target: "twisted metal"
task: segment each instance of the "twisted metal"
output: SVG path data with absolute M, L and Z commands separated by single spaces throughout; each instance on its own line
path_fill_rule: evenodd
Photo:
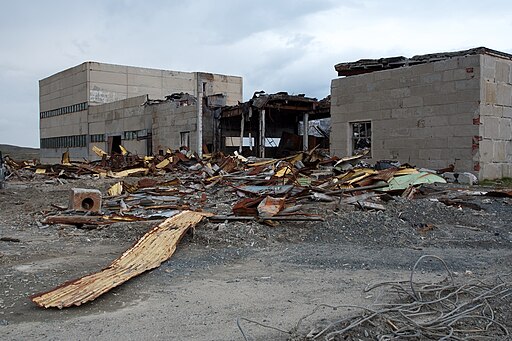
M 237 323 L 244 339 L 249 340 L 240 323 L 240 319 L 290 335 L 289 340 L 352 340 L 369 339 L 382 341 L 401 340 L 434 340 L 451 341 L 474 340 L 510 340 L 511 336 L 506 324 L 510 324 L 510 321 L 505 321 L 496 314 L 496 309 L 500 308 L 512 317 L 512 282 L 505 280 L 510 274 L 499 277 L 492 283 L 475 280 L 457 284 L 445 261 L 436 255 L 424 255 L 417 260 L 412 269 L 409 280 L 394 282 L 381 282 L 366 288 L 363 292 L 369 292 L 379 288 L 382 292 L 377 297 L 380 302 L 383 293 L 389 303 L 375 302 L 370 308 L 354 305 L 340 305 L 336 306 L 324 304 L 319 305 L 310 313 L 302 317 L 290 331 L 280 329 L 241 317 Z M 332 322 L 320 331 L 312 330 L 306 337 L 298 331 L 304 320 L 318 312 L 322 308 L 329 308 L 335 310 L 342 308 L 356 308 L 361 311 L 360 315 L 348 317 Z M 420 263 L 427 258 L 440 262 L 448 274 L 442 281 L 434 283 L 421 283 L 414 280 L 415 274 Z
M 348 335 L 352 332 L 358 334 L 364 332 L 380 341 L 403 339 L 462 340 L 481 340 L 511 337 L 509 331 L 505 325 L 497 319 L 495 312 L 497 306 L 503 305 L 510 308 L 511 303 L 503 301 L 512 294 L 512 282 L 500 280 L 501 283 L 488 284 L 478 280 L 473 280 L 467 283 L 457 285 L 446 263 L 439 257 L 432 255 L 424 255 L 417 260 L 411 272 L 409 281 L 395 282 L 383 282 L 367 287 L 364 291 L 369 292 L 378 288 L 384 288 L 385 293 L 395 296 L 392 303 L 379 303 L 374 305 L 373 309 L 360 307 L 363 311 L 360 316 L 346 318 L 333 322 L 312 337 L 312 339 L 336 340 Z M 442 263 L 448 275 L 443 281 L 436 283 L 419 283 L 414 281 L 414 275 L 419 264 L 426 258 L 431 258 Z

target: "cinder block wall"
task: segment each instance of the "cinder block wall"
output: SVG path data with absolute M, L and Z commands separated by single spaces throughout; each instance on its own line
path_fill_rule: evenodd
M 165 96 L 175 92 L 185 92 L 194 93 L 197 85 L 196 82 L 195 73 L 191 72 L 170 71 L 164 70 L 109 64 L 93 62 L 87 62 L 87 66 L 89 75 L 89 103 L 93 105 L 111 102 L 141 95 L 142 94 L 149 94 L 150 98 L 164 98 Z
M 77 104 L 86 102 L 87 72 L 84 63 L 75 67 L 65 70 L 45 79 L 39 80 L 39 104 L 40 112 L 43 112 Z M 56 137 L 79 135 L 87 134 L 87 111 L 83 110 L 62 115 L 40 118 L 39 122 L 40 134 L 41 139 Z M 40 162 L 49 164 L 60 163 L 62 154 L 67 148 L 45 148 L 40 150 Z M 70 156 L 74 159 L 81 159 L 87 156 L 87 148 L 69 148 Z
M 105 135 L 105 142 L 95 142 L 97 143 L 88 142 L 88 156 L 89 160 L 96 160 L 100 158 L 92 151 L 92 146 L 96 146 L 110 153 L 108 149 L 108 136 L 113 136 L 120 135 L 122 139 L 121 144 L 129 151 L 134 154 L 142 155 L 146 155 L 146 140 L 137 141 L 136 139 L 124 140 L 124 132 L 129 131 L 135 131 L 145 129 L 151 130 L 151 116 L 145 115 L 143 104 L 146 100 L 147 95 L 142 95 L 127 99 L 90 107 L 88 116 L 89 132 L 90 135 L 101 134 Z M 91 141 L 89 136 L 88 141 Z
M 83 64 L 67 69 L 56 74 L 39 81 L 39 96 L 40 112 L 56 109 L 63 107 L 80 103 L 87 102 L 87 68 L 85 62 Z
M 480 105 L 480 55 L 455 58 L 442 61 L 411 66 L 336 79 L 331 83 L 331 119 L 332 123 L 331 142 L 331 153 L 340 156 L 350 155 L 352 149 L 350 131 L 351 122 L 364 121 L 372 121 L 372 149 L 371 162 L 386 159 L 394 159 L 421 167 L 439 169 L 454 163 L 456 171 L 469 171 L 477 173 L 475 166 L 478 162 L 478 156 L 473 153 L 473 137 L 479 135 L 480 126 L 473 120 L 479 117 Z
M 481 87 L 480 130 L 479 136 L 474 139 L 478 145 L 479 167 L 479 178 L 492 179 L 506 177 L 512 177 L 512 61 L 487 55 L 482 55 L 481 58 Z
M 175 150 L 181 146 L 181 132 L 190 132 L 190 142 L 189 147 L 194 151 L 197 144 L 197 109 L 196 105 L 177 107 L 177 103 L 169 102 L 165 102 L 160 104 L 149 106 L 145 109 L 151 112 L 147 115 L 152 117 L 153 135 L 153 152 L 157 155 L 160 149 L 164 151 L 168 148 Z

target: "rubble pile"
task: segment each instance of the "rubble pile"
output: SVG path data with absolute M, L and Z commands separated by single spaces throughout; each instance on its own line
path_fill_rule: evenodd
M 420 169 L 393 161 L 381 161 L 374 165 L 366 164 L 364 154 L 342 158 L 332 157 L 319 148 L 278 159 L 247 158 L 235 152 L 233 156 L 217 153 L 200 157 L 187 149 L 168 151 L 164 154 L 152 157 L 139 157 L 124 150 L 122 155 L 109 155 L 96 148 L 102 160 L 91 162 L 71 162 L 66 152 L 62 157 L 62 163 L 55 165 L 44 165 L 5 158 L 7 179 L 33 180 L 38 179 L 58 186 L 89 178 L 88 184 L 94 184 L 95 179 L 108 179 L 108 188 L 71 188 L 68 205 L 51 204 L 51 208 L 42 211 L 37 223 L 41 229 L 53 224 L 72 225 L 84 229 L 100 229 L 112 224 L 171 219 L 184 212 L 196 213 L 218 227 L 238 221 L 240 230 L 249 223 L 261 224 L 275 227 L 285 221 L 325 221 L 325 207 L 336 216 L 332 220 L 342 226 L 351 225 L 344 235 L 349 241 L 358 228 L 352 217 L 358 214 L 365 219 L 388 219 L 378 215 L 364 215 L 356 211 L 381 212 L 389 210 L 391 221 L 399 220 L 401 224 L 411 224 L 421 236 L 433 233 L 441 226 L 441 222 L 414 221 L 415 217 L 408 217 L 407 211 L 397 212 L 411 199 L 425 199 L 446 207 L 454 207 L 478 212 L 483 208 L 471 198 L 484 196 L 510 198 L 512 193 L 508 191 L 475 191 L 454 185 L 434 186 L 447 181 L 439 174 L 446 172 Z M 57 289 L 33 297 L 46 297 L 44 307 L 65 307 L 89 301 L 76 297 L 74 288 L 67 302 L 59 300 Z M 80 286 L 77 290 L 93 290 L 85 297 L 96 298 L 94 286 L 80 287 L 89 278 L 112 276 L 118 285 L 124 282 L 123 271 L 112 273 L 107 269 L 71 282 Z M 135 254 L 129 264 L 144 264 L 153 253 L 129 249 L 122 255 Z M 379 225 L 375 236 L 364 231 L 366 240 L 386 234 L 386 221 Z M 396 243 L 408 236 L 390 232 L 389 236 Z M 179 233 L 179 237 L 171 244 L 174 249 L 182 235 L 196 224 L 192 224 Z M 166 243 L 154 242 L 162 248 L 169 248 Z M 135 245 L 142 243 L 150 235 L 146 234 Z M 315 229 L 316 238 L 321 237 L 320 229 Z M 109 290 L 107 285 L 102 292 Z
M 363 210 L 385 210 L 387 202 L 399 196 L 409 199 L 428 196 L 433 191 L 424 186 L 433 183 L 446 183 L 445 179 L 437 173 L 454 174 L 445 170 L 436 171 L 416 168 L 393 161 L 379 161 L 373 166 L 366 163 L 364 154 L 342 158 L 332 157 L 317 149 L 280 159 L 268 159 L 246 158 L 239 154 L 227 155 L 220 153 L 206 155 L 202 158 L 187 149 L 172 151 L 168 149 L 165 155 L 139 157 L 131 154 L 123 148 L 123 154 L 109 155 L 95 146 L 94 151 L 103 159 L 92 162 L 71 162 L 67 153 L 63 154 L 61 165 L 40 165 L 26 161 L 18 162 L 6 157 L 7 173 L 20 179 L 30 179 L 41 175 L 58 183 L 85 177 L 118 179 L 103 195 L 103 204 L 95 209 L 73 205 L 73 197 L 68 207 L 53 205 L 54 210 L 46 211 L 42 224 L 72 224 L 80 226 L 100 226 L 122 221 L 126 222 L 169 218 L 183 210 L 206 211 L 215 214 L 208 219 L 219 222 L 256 220 L 273 226 L 279 221 L 308 221 L 323 220 L 322 216 L 309 209 L 313 203 L 331 203 L 335 210 L 341 210 L 349 204 Z M 439 201 L 448 206 L 468 207 L 479 211 L 479 206 L 467 201 L 471 195 L 510 196 L 510 192 L 466 192 L 455 190 L 442 193 L 434 191 Z
M 49 211 L 41 223 L 48 224 L 63 223 L 79 225 L 102 225 L 122 221 L 136 221 L 168 218 L 183 210 L 209 211 L 215 214 L 210 221 L 257 220 L 271 225 L 280 220 L 323 220 L 322 216 L 307 211 L 303 207 L 305 203 L 318 202 L 334 203 L 338 205 L 353 205 L 365 210 L 385 210 L 384 203 L 392 198 L 389 194 L 400 194 L 408 198 L 413 198 L 417 191 L 416 186 L 427 183 L 446 182 L 443 178 L 430 171 L 419 170 L 410 166 L 389 162 L 380 162 L 374 168 L 364 163 L 364 155 L 355 156 L 339 159 L 316 149 L 280 159 L 266 159 L 246 158 L 236 153 L 232 156 L 219 153 L 208 155 L 201 159 L 194 153 L 184 149 L 175 151 L 167 150 L 166 154 L 153 157 L 137 157 L 124 150 L 123 154 L 109 155 L 95 146 L 95 152 L 103 159 L 93 162 L 70 162 L 67 153 L 63 155 L 61 165 L 39 165 L 7 159 L 8 172 L 20 178 L 30 178 L 36 176 L 45 176 L 60 182 L 84 177 L 119 179 L 104 194 L 104 202 L 100 210 L 74 208 L 71 199 L 69 207 L 56 206 L 57 211 Z M 224 201 L 218 195 L 219 191 L 233 193 L 237 199 L 229 198 L 230 210 L 218 210 L 217 203 Z M 141 177 L 136 182 L 132 177 Z

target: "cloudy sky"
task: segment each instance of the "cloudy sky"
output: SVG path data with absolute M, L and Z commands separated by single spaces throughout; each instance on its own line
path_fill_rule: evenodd
M 458 50 L 481 46 L 512 53 L 512 1 L 434 0 L 385 1 L 373 0 L 262 0 L 254 1 L 232 0 L 161 1 L 109 0 L 44 0 L 0 0 L 0 143 L 39 147 L 38 114 L 38 80 L 64 69 L 89 60 L 110 63 L 185 71 L 202 71 L 238 75 L 244 77 L 244 99 L 250 98 L 254 91 L 301 93 L 320 99 L 328 95 L 330 80 L 336 77 L 333 64 L 360 59 L 400 55 L 409 57 L 418 54 Z

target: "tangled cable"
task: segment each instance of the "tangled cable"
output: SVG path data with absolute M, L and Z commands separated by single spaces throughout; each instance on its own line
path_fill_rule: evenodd
M 380 289 L 379 301 L 386 296 L 386 303 L 376 302 L 370 307 L 365 307 L 350 305 L 319 305 L 309 314 L 301 318 L 292 331 L 278 330 L 291 335 L 291 340 L 347 340 L 363 338 L 384 341 L 403 339 L 416 340 L 485 340 L 510 339 L 510 334 L 506 326 L 499 319 L 496 313 L 498 307 L 506 309 L 509 315 L 512 304 L 512 283 L 499 278 L 492 284 L 476 280 L 457 285 L 445 261 L 435 255 L 424 255 L 417 260 L 412 270 L 408 281 L 392 282 L 382 282 L 368 287 L 363 291 L 368 292 Z M 321 308 L 325 307 L 333 309 L 348 308 L 357 308 L 362 311 L 359 315 L 341 319 L 331 323 L 321 330 L 314 329 L 306 336 L 300 335 L 299 328 L 305 319 L 311 316 Z M 427 257 L 441 262 L 448 275 L 443 281 L 435 283 L 422 283 L 414 281 L 415 272 L 419 264 Z M 238 320 L 238 326 L 244 338 L 248 339 Z M 260 324 L 255 321 L 244 319 L 248 321 Z M 259 324 L 264 327 L 274 327 Z

